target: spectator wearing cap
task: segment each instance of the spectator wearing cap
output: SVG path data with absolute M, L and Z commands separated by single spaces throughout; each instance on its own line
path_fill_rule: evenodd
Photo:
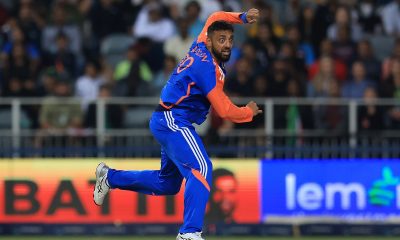
M 147 37 L 156 42 L 163 42 L 173 36 L 175 32 L 175 27 L 173 21 L 163 16 L 162 5 L 157 2 L 151 2 L 148 4 L 144 5 L 139 13 L 135 23 L 133 27 L 133 32 L 135 37 Z

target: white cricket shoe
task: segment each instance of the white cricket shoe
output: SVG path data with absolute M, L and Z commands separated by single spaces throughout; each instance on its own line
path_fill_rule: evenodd
M 201 237 L 201 233 L 203 232 L 196 232 L 194 233 L 179 233 L 176 239 L 177 240 L 205 240 L 205 239 Z
M 96 183 L 94 188 L 93 197 L 95 204 L 99 206 L 103 204 L 104 199 L 110 190 L 110 187 L 107 180 L 107 175 L 109 168 L 104 162 L 101 162 L 97 167 L 95 172 L 96 178 Z

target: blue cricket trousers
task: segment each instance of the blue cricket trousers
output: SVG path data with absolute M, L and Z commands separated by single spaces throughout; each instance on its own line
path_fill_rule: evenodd
M 161 145 L 161 166 L 160 170 L 129 171 L 110 169 L 108 173 L 108 182 L 111 187 L 125 190 L 129 190 L 152 195 L 173 195 L 179 192 L 183 179 L 186 178 L 186 186 L 184 196 L 184 222 L 179 231 L 181 233 L 198 232 L 202 230 L 206 206 L 209 197 L 210 191 L 212 171 L 212 164 L 207 154 L 200 138 L 192 125 L 188 126 L 180 123 L 179 119 L 175 119 L 172 111 L 153 112 L 150 122 L 150 129 L 154 136 Z

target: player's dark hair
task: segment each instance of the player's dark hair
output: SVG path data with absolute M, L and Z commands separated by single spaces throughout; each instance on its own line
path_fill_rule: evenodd
M 210 36 L 211 36 L 212 33 L 216 31 L 226 31 L 224 30 L 232 31 L 233 33 L 234 29 L 232 25 L 224 21 L 215 21 L 208 27 L 207 31 L 207 35 Z

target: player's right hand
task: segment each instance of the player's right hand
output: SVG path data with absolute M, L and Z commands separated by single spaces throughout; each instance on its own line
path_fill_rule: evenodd
M 249 24 L 251 24 L 257 22 L 257 21 L 259 17 L 259 10 L 254 8 L 252 8 L 247 11 L 247 13 L 246 18 Z
M 253 111 L 253 116 L 255 116 L 261 113 L 262 113 L 262 109 L 261 111 L 258 106 L 254 101 L 251 101 L 245 106 L 248 107 Z

